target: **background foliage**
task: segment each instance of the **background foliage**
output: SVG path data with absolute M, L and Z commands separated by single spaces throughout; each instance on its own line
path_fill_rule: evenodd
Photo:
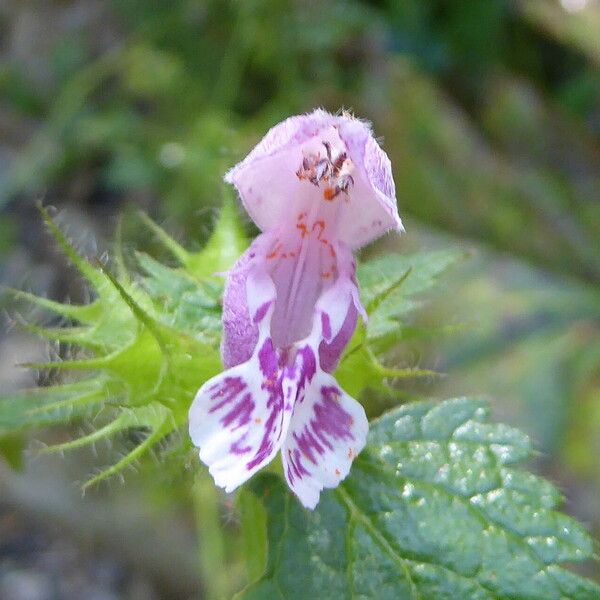
M 220 177 L 275 121 L 320 104 L 334 111 L 345 105 L 371 120 L 393 162 L 400 208 L 409 232 L 402 240 L 387 239 L 366 251 L 363 278 L 369 303 L 369 281 L 396 284 L 408 272 L 396 295 L 382 300 L 368 330 L 370 355 L 358 336 L 338 376 L 349 392 L 371 389 L 362 396 L 372 416 L 399 402 L 421 397 L 488 393 L 495 416 L 531 434 L 535 448 L 534 467 L 555 481 L 569 500 L 567 509 L 597 533 L 600 529 L 598 452 L 600 448 L 600 343 L 598 333 L 600 263 L 597 246 L 600 224 L 600 76 L 600 8 L 594 0 L 576 0 L 328 2 L 281 0 L 143 2 L 135 0 L 107 3 L 84 1 L 62 3 L 7 3 L 0 8 L 1 53 L 0 78 L 0 276 L 4 284 L 62 300 L 86 301 L 86 288 L 55 252 L 34 208 L 36 199 L 61 208 L 57 218 L 83 254 L 99 257 L 106 270 L 75 260 L 97 299 L 87 308 L 44 304 L 59 317 L 25 311 L 27 323 L 45 324 L 44 336 L 57 339 L 49 352 L 62 362 L 40 372 L 34 409 L 3 399 L 0 430 L 12 433 L 0 442 L 12 464 L 18 464 L 23 438 L 14 433 L 20 422 L 45 424 L 81 416 L 85 435 L 122 433 L 99 461 L 124 466 L 169 431 L 163 452 L 168 492 L 155 490 L 153 470 L 142 463 L 137 482 L 146 501 L 156 507 L 196 503 L 201 538 L 206 544 L 201 567 L 210 574 L 225 556 L 233 566 L 225 580 L 204 578 L 214 594 L 238 587 L 244 579 L 234 523 L 224 542 L 211 528 L 210 510 L 227 522 L 232 513 L 201 479 L 190 497 L 191 469 L 181 483 L 176 429 L 186 413 L 169 414 L 152 402 L 163 399 L 161 388 L 188 390 L 219 364 L 213 345 L 218 329 L 219 280 L 197 281 L 219 257 L 198 254 L 213 227 L 215 210 L 229 198 Z M 2 340 L 5 397 L 16 386 L 12 370 L 24 338 L 18 327 Z M 125 390 L 119 377 L 139 363 L 135 344 L 143 344 L 147 370 Z M 239 226 L 236 235 L 214 242 L 228 264 L 244 244 Z M 139 406 L 97 411 L 107 389 L 114 398 L 144 398 Z M 178 342 L 170 356 L 169 382 L 148 376 L 155 372 L 175 331 Z M 63 379 L 68 361 L 79 361 L 78 368 L 107 366 L 101 375 Z M 141 207 L 183 243 L 181 247 L 134 213 Z M 264 519 L 250 494 L 240 500 L 240 514 Z M 438 295 L 426 294 L 430 280 L 454 263 Z M 16 317 L 13 294 L 5 294 L 9 326 Z M 195 355 L 205 358 L 206 374 L 188 368 Z M 406 377 L 413 370 L 443 372 L 449 376 Z M 368 369 L 354 369 L 351 360 L 369 361 L 384 352 Z M 75 331 L 55 333 L 55 326 L 80 322 Z M 74 440 L 80 432 L 67 429 L 56 441 Z M 173 406 L 183 406 L 186 396 L 173 393 Z M 14 495 L 13 475 L 1 475 Z M 587 564 L 587 574 L 597 578 L 596 566 Z M 88 350 L 74 354 L 73 341 Z M 271 503 L 281 501 L 276 486 Z M 247 567 L 258 576 L 261 564 Z M 125 215 L 117 229 L 115 214 Z M 110 248 L 114 237 L 125 242 Z M 245 237 L 254 233 L 244 222 Z

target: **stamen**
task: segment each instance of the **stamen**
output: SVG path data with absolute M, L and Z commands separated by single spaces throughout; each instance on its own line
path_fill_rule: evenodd
M 301 167 L 295 172 L 299 180 L 306 180 L 317 187 L 319 187 L 320 182 L 327 182 L 328 186 L 324 189 L 323 196 L 325 200 L 331 201 L 337 197 L 342 192 L 347 195 L 354 184 L 354 179 L 350 173 L 354 170 L 354 166 L 352 162 L 344 151 L 340 152 L 334 160 L 332 157 L 332 148 L 330 142 L 323 141 L 326 157 L 322 158 L 320 153 L 306 155 L 303 158 Z

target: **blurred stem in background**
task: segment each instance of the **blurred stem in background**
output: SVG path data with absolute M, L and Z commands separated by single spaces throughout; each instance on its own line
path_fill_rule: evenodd
M 206 600 L 220 600 L 231 597 L 235 587 L 235 582 L 232 572 L 227 567 L 225 538 L 221 520 L 221 493 L 205 469 L 201 468 L 197 473 L 193 487 L 193 497 L 197 531 L 199 562 L 201 576 L 205 589 Z
M 266 514 L 265 507 L 253 493 L 246 489 L 241 489 L 237 497 L 237 507 L 239 512 L 243 549 L 243 555 L 246 559 L 246 571 L 247 581 L 251 582 L 257 580 L 264 572 L 266 564 L 267 543 L 266 534 Z

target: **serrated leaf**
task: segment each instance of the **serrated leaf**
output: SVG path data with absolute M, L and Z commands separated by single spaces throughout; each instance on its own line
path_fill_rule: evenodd
M 200 338 L 207 339 L 212 335 L 213 339 L 220 331 L 220 323 L 221 309 L 220 300 L 223 288 L 223 282 L 214 278 L 209 281 L 196 279 L 182 269 L 172 269 L 163 265 L 145 254 L 138 254 L 138 263 L 147 275 L 142 282 L 144 287 L 158 307 L 154 315 L 162 322 L 180 331 L 185 331 Z
M 25 325 L 40 336 L 69 344 L 68 359 L 28 364 L 33 368 L 66 371 L 100 371 L 97 376 L 77 382 L 31 390 L 0 398 L 0 436 L 10 432 L 71 421 L 105 408 L 108 424 L 89 435 L 64 445 L 60 449 L 73 449 L 109 436 L 131 425 L 133 418 L 138 426 L 150 430 L 149 435 L 120 461 L 101 472 L 88 483 L 94 483 L 117 472 L 138 458 L 175 428 L 184 424 L 192 397 L 202 383 L 220 370 L 221 364 L 218 350 L 219 304 L 221 286 L 215 282 L 194 277 L 185 268 L 171 269 L 145 256 L 140 256 L 140 263 L 148 275 L 141 286 L 123 270 L 124 261 L 118 261 L 120 277 L 116 278 L 100 263 L 92 264 L 81 257 L 46 212 L 42 210 L 46 222 L 62 249 L 94 289 L 97 298 L 89 304 L 78 306 L 64 305 L 19 292 L 12 292 L 16 296 L 69 319 L 64 327 L 49 328 Z M 160 409 L 160 422 L 156 423 L 150 418 Z M 190 260 L 197 256 L 179 248 Z M 163 232 L 164 241 L 170 238 Z
M 370 308 L 367 334 L 370 340 L 378 340 L 377 349 L 384 350 L 388 345 L 381 340 L 387 336 L 397 334 L 399 319 L 418 306 L 417 296 L 432 288 L 440 276 L 448 269 L 459 261 L 463 254 L 455 251 L 436 251 L 412 254 L 407 256 L 395 254 L 382 256 L 358 265 L 357 273 L 363 304 Z
M 107 379 L 101 376 L 67 384 L 29 389 L 0 397 L 0 435 L 26 429 L 46 426 L 69 421 L 83 415 L 92 405 L 100 403 L 106 395 Z
M 248 241 L 240 223 L 238 210 L 232 201 L 227 201 L 223 205 L 216 225 L 207 243 L 199 253 L 190 253 L 188 260 L 184 264 L 187 270 L 196 277 L 205 277 L 228 270 L 232 267 L 235 262 L 248 246 Z
M 230 268 L 246 248 L 248 242 L 240 224 L 238 212 L 232 202 L 225 202 L 222 208 L 216 225 L 208 241 L 200 252 L 189 252 L 181 246 L 159 226 L 142 212 L 141 217 L 145 224 L 156 234 L 159 239 L 190 275 L 199 279 L 210 277 L 217 273 L 225 271 Z
M 513 466 L 531 454 L 529 438 L 513 428 L 489 423 L 486 403 L 471 399 L 453 399 L 438 404 L 430 402 L 408 404 L 373 422 L 367 447 L 355 461 L 350 477 L 335 490 L 324 493 L 315 512 L 304 510 L 280 479 L 268 474 L 254 480 L 252 488 L 267 508 L 269 553 L 265 575 L 240 595 L 243 600 L 270 598 L 292 599 L 327 598 L 454 600 L 458 598 L 472 599 L 589 600 L 600 598 L 600 587 L 564 569 L 560 563 L 588 559 L 593 555 L 592 540 L 578 522 L 555 510 L 561 496 L 550 484 Z
M 95 430 L 89 435 L 59 445 L 47 447 L 46 452 L 61 452 L 75 449 L 92 444 L 103 439 L 107 439 L 124 430 L 136 427 L 149 430 L 146 437 L 131 450 L 115 463 L 99 471 L 99 472 L 82 485 L 84 490 L 120 472 L 140 458 L 163 438 L 176 429 L 177 425 L 173 418 L 173 414 L 169 409 L 158 403 L 152 403 L 147 405 L 122 411 L 115 419 L 106 425 Z
M 387 394 L 399 395 L 398 391 L 393 389 L 387 385 L 386 380 L 426 377 L 434 377 L 440 375 L 433 371 L 410 367 L 406 368 L 393 368 L 384 366 L 377 358 L 370 348 L 368 343 L 365 325 L 361 321 L 355 331 L 351 340 L 346 348 L 335 373 L 336 379 L 347 393 L 354 397 L 358 397 L 367 388 Z

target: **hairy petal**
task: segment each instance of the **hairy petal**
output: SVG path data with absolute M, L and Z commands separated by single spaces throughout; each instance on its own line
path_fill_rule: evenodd
M 307 508 L 313 509 L 318 502 L 322 489 L 335 487 L 348 475 L 353 459 L 364 448 L 368 431 L 368 423 L 363 407 L 339 387 L 334 377 L 317 368 L 310 379 L 306 379 L 303 386 L 298 381 L 298 392 L 287 435 L 282 447 L 282 458 L 285 476 L 289 486 Z M 315 351 L 308 345 L 299 350 L 305 356 Z
M 320 364 L 324 371 L 331 372 L 335 369 L 343 351 L 353 335 L 359 314 L 363 317 L 366 323 L 367 316 L 360 301 L 358 288 L 355 277 L 355 263 L 350 249 L 344 243 L 338 243 L 337 247 L 338 265 L 339 276 L 335 283 L 320 298 L 316 307 L 317 314 L 321 320 L 321 333 L 322 341 L 319 347 Z
M 283 410 L 282 382 L 279 373 L 278 355 L 269 337 L 265 337 L 258 343 L 256 351 L 249 361 L 230 369 L 206 382 L 197 393 L 189 412 L 189 432 L 193 442 L 199 449 L 199 457 L 207 466 L 217 485 L 230 492 L 248 479 L 257 471 L 271 461 L 280 447 L 287 428 L 290 413 Z
M 193 442 L 200 450 L 199 457 L 207 466 L 217 485 L 231 491 L 237 487 L 263 466 L 272 460 L 280 446 L 287 427 L 290 411 L 284 414 L 280 361 L 280 356 L 270 337 L 270 325 L 276 293 L 274 284 L 259 263 L 248 262 L 244 280 L 246 291 L 244 310 L 250 323 L 256 328 L 258 340 L 249 360 L 231 368 L 205 383 L 198 392 L 191 406 L 189 416 L 189 432 Z
M 262 231 L 269 231 L 277 228 L 299 210 L 310 210 L 311 205 L 328 204 L 336 207 L 336 228 L 338 237 L 352 248 L 363 246 L 390 230 L 402 230 L 402 224 L 398 214 L 390 162 L 387 156 L 374 139 L 369 124 L 347 114 L 333 115 L 319 109 L 309 114 L 289 118 L 269 131 L 265 137 L 244 160 L 227 173 L 225 180 L 235 186 L 247 212 Z M 325 173 L 323 165 L 328 145 L 332 166 L 343 153 L 348 166 L 343 169 L 345 183 L 351 181 L 343 192 L 328 190 L 326 181 L 319 178 Z M 307 158 L 314 168 L 318 179 L 297 176 Z M 319 164 L 311 162 L 313 156 Z
M 277 227 L 281 223 L 279 211 L 273 211 L 269 205 L 263 201 L 260 187 L 245 185 L 249 175 L 267 161 L 265 160 L 278 154 L 294 151 L 305 142 L 319 133 L 319 131 L 335 122 L 336 117 L 320 108 L 309 114 L 293 116 L 288 118 L 271 128 L 245 159 L 228 171 L 224 179 L 237 188 L 245 208 L 250 216 L 259 228 L 264 231 Z M 268 177 L 264 186 L 263 190 L 268 190 Z
M 374 138 L 369 124 L 361 120 L 347 118 L 339 125 L 340 136 L 346 145 L 357 168 L 355 179 L 355 188 L 349 200 L 353 210 L 345 210 L 340 214 L 339 234 L 341 239 L 354 249 L 364 246 L 389 231 L 404 231 L 398 212 L 390 160 Z
M 246 281 L 251 262 L 249 248 L 240 258 L 228 274 L 224 292 L 222 319 L 223 331 L 221 343 L 221 355 L 225 367 L 231 367 L 247 361 L 251 356 L 258 340 L 258 328 L 251 318 L 247 307 Z
M 345 318 L 339 331 L 330 341 L 323 340 L 319 347 L 319 357 L 321 366 L 323 370 L 330 373 L 334 371 L 341 357 L 355 330 L 358 318 L 358 311 L 354 303 L 350 303 Z
M 224 366 L 228 368 L 243 363 L 250 359 L 258 341 L 258 326 L 251 315 L 249 305 L 249 297 L 255 304 L 258 297 L 264 302 L 275 299 L 275 291 L 267 281 L 267 292 L 272 294 L 271 298 L 265 297 L 260 288 L 260 282 L 257 282 L 256 273 L 263 268 L 262 259 L 266 248 L 272 243 L 270 234 L 264 234 L 257 237 L 249 249 L 244 252 L 233 267 L 227 274 L 227 279 L 223 299 L 223 311 L 222 315 L 223 331 L 221 343 L 221 353 Z M 248 286 L 248 277 L 250 273 L 255 273 L 253 278 L 254 284 L 249 291 Z

